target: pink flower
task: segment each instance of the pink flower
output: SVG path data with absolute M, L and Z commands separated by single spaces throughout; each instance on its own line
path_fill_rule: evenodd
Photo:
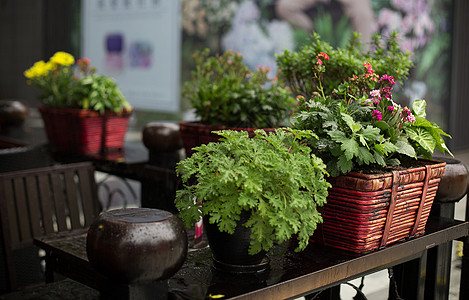
M 405 118 L 406 121 L 411 123 L 415 123 L 416 120 L 414 115 L 412 114 L 411 114 Z
M 381 82 L 384 81 L 388 81 L 391 85 L 395 85 L 394 77 L 393 76 L 389 76 L 386 74 L 384 74 L 380 79 L 379 81 Z
M 318 58 L 317 63 L 318 65 L 322 65 L 323 64 L 322 60 Z
M 364 63 L 364 66 L 366 70 L 367 70 L 369 75 L 373 75 L 372 65 L 371 64 L 367 62 L 368 63 Z
M 395 107 L 393 106 L 389 106 L 386 108 L 390 111 L 394 111 L 395 109 Z
M 402 109 L 401 116 L 406 117 L 410 115 L 411 115 L 411 111 L 406 107 L 405 107 Z
M 410 110 L 406 107 L 404 107 L 401 113 L 402 118 L 403 116 L 404 121 L 411 122 L 409 123 L 414 123 L 416 121 L 415 117 Z
M 77 60 L 77 64 L 79 65 L 83 64 L 88 65 L 90 64 L 90 59 L 85 57 L 81 58 Z
M 319 59 L 321 57 L 325 59 L 325 60 L 329 60 L 329 56 L 325 53 L 324 52 L 320 52 L 316 57 Z
M 377 121 L 381 121 L 382 119 L 382 115 L 380 111 L 378 110 L 373 110 L 372 112 L 372 116 L 374 119 L 375 117 Z
M 380 91 L 378 90 L 372 90 L 370 93 L 370 95 L 376 98 L 380 98 Z

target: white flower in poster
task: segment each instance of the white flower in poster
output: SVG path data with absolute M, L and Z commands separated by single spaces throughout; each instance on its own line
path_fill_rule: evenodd
M 260 19 L 260 11 L 254 1 L 249 0 L 241 3 L 236 12 L 230 29 L 222 38 L 222 46 L 224 50 L 232 50 L 243 55 L 245 64 L 254 69 L 260 65 L 271 69 L 270 75 L 275 76 L 277 69 L 275 59 L 275 54 L 283 51 L 286 49 L 292 50 L 294 48 L 293 33 L 291 27 L 287 22 L 276 20 L 270 22 L 266 21 L 265 22 Z

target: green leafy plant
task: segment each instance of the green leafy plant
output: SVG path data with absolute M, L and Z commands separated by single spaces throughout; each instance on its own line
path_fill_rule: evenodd
M 181 172 L 184 185 L 183 189 L 177 191 L 175 204 L 180 211 L 180 216 L 188 227 L 198 221 L 202 215 L 208 215 L 212 224 L 217 223 L 220 230 L 232 234 L 242 211 L 251 211 L 251 216 L 244 226 L 251 228 L 251 237 L 250 254 L 255 254 L 263 249 L 267 251 L 275 241 L 284 241 L 290 239 L 293 234 L 297 234 L 299 242 L 298 250 L 304 249 L 317 226 L 322 220 L 317 208 L 325 203 L 329 185 L 324 177 L 327 175 L 323 161 L 311 153 L 311 149 L 300 141 L 306 138 L 314 138 L 315 134 L 308 130 L 302 131 L 286 128 L 268 134 L 262 130 L 256 130 L 254 138 L 249 138 L 247 132 L 242 132 L 225 130 L 216 132 L 221 138 L 219 143 L 211 143 L 195 148 L 196 152 L 190 157 L 180 162 L 177 167 L 178 172 Z M 191 178 L 195 178 L 198 183 L 190 185 Z
M 400 48 L 397 39 L 397 33 L 393 32 L 387 40 L 381 35 L 375 35 L 370 46 L 371 51 L 365 51 L 359 35 L 356 32 L 346 48 L 334 48 L 328 43 L 321 40 L 319 34 L 313 32 L 312 42 L 297 51 L 290 51 L 286 50 L 282 53 L 278 54 L 276 58 L 280 74 L 290 85 L 294 93 L 309 98 L 316 92 L 318 88 L 315 76 L 316 64 L 317 61 L 316 56 L 321 52 L 326 53 L 331 58 L 327 63 L 327 68 L 323 75 L 323 87 L 325 94 L 331 94 L 336 87 L 355 74 L 361 74 L 363 67 L 363 62 L 367 62 L 372 65 L 376 73 L 380 74 L 393 76 L 396 81 L 400 83 L 407 78 L 412 62 L 410 59 L 410 53 L 403 53 Z
M 131 107 L 119 89 L 116 82 L 112 78 L 96 74 L 96 68 L 90 66 L 90 60 L 86 58 L 78 59 L 75 65 L 75 59 L 71 54 L 64 52 L 56 52 L 48 62 L 38 61 L 31 67 L 24 72 L 25 77 L 28 78 L 28 83 L 36 88 L 39 92 L 39 97 L 45 105 L 50 107 L 65 108 L 92 109 L 104 113 L 105 110 L 111 110 L 115 112 L 120 112 L 124 109 L 131 109 Z
M 372 66 L 369 62 L 365 62 L 362 67 L 362 72 L 344 80 L 330 94 L 326 90 L 322 81 L 326 81 L 328 62 L 333 59 L 323 52 L 319 52 L 316 57 L 316 62 L 313 72 L 313 79 L 317 90 L 313 92 L 310 101 L 299 94 L 298 98 L 299 112 L 292 116 L 292 124 L 294 128 L 312 130 L 318 135 L 318 139 L 310 139 L 309 144 L 315 154 L 327 162 L 327 171 L 334 176 L 354 170 L 369 168 L 378 169 L 383 167 L 400 165 L 404 160 L 415 159 L 419 157 L 430 158 L 435 148 L 443 152 L 449 151 L 442 136 L 449 136 L 434 123 L 426 120 L 426 100 L 414 100 L 413 109 L 403 108 L 392 100 L 392 92 L 395 82 L 393 77 L 386 74 L 380 76 L 375 73 Z
M 294 107 L 294 99 L 289 91 L 276 78 L 272 80 L 268 78 L 269 68 L 260 67 L 253 72 L 242 62 L 243 58 L 240 54 L 229 51 L 225 51 L 221 56 L 210 56 L 210 51 L 206 49 L 202 51 L 197 51 L 193 56 L 197 68 L 192 73 L 192 79 L 185 83 L 183 90 L 183 95 L 195 110 L 195 114 L 200 118 L 200 122 L 207 125 L 229 126 L 239 128 L 247 127 L 258 128 L 278 127 L 285 124 L 288 120 L 288 115 Z

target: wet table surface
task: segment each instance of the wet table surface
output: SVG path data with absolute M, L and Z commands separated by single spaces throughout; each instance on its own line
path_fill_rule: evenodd
M 226 298 L 241 299 L 286 299 L 318 291 L 419 257 L 426 250 L 449 241 L 464 237 L 469 234 L 469 223 L 450 219 L 441 218 L 428 220 L 426 232 L 423 236 L 398 243 L 383 249 L 364 254 L 353 254 L 311 243 L 305 251 L 298 253 L 294 252 L 293 242 L 275 246 L 269 253 L 270 269 L 266 271 L 252 274 L 231 274 L 213 269 L 210 249 L 206 247 L 201 249 L 191 249 L 182 268 L 167 281 L 169 294 L 185 299 L 205 299 L 211 296 L 222 295 Z M 102 291 L 117 291 L 127 287 L 110 281 L 93 269 L 89 264 L 86 254 L 86 231 L 76 231 L 36 239 L 35 244 L 46 251 L 49 256 L 47 263 L 57 272 Z

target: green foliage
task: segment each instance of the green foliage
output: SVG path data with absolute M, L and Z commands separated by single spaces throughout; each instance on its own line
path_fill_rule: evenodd
M 305 137 L 314 139 L 315 135 L 310 131 L 300 131 L 289 128 L 276 130 L 275 133 L 268 134 L 262 130 L 256 130 L 254 138 L 249 138 L 247 133 L 227 130 L 215 132 L 222 136 L 219 143 L 211 143 L 195 148 L 196 153 L 178 164 L 177 171 L 181 173 L 185 188 L 177 191 L 175 203 L 185 224 L 190 227 L 204 215 L 209 215 L 211 223 L 216 223 L 221 231 L 233 233 L 242 211 L 251 211 L 251 218 L 243 225 L 251 229 L 251 238 L 250 253 L 255 254 L 262 250 L 269 250 L 275 241 L 281 242 L 289 239 L 294 234 L 298 235 L 299 245 L 297 251 L 305 248 L 309 239 L 322 219 L 316 207 L 325 204 L 329 184 L 325 179 L 326 173 L 323 161 L 311 153 L 311 149 L 301 142 Z M 197 180 L 197 184 L 189 184 L 192 178 Z
M 413 103 L 413 107 L 412 112 L 415 116 L 415 122 L 410 126 L 404 129 L 406 133 L 412 141 L 413 145 L 417 152 L 417 155 L 430 159 L 435 148 L 444 153 L 447 152 L 452 155 L 449 149 L 448 149 L 442 136 L 452 137 L 446 133 L 435 123 L 426 120 L 426 100 L 415 100 Z
M 118 113 L 124 108 L 129 109 L 130 105 L 129 104 L 113 79 L 102 75 L 91 74 L 79 79 L 78 84 L 77 83 L 75 90 L 76 95 L 78 95 L 79 103 L 80 107 L 84 109 L 90 109 L 98 111 L 102 113 L 106 110 L 111 110 Z
M 277 79 L 269 80 L 268 75 L 269 69 L 261 67 L 256 71 L 252 71 L 242 62 L 243 58 L 240 54 L 227 51 L 220 56 L 210 56 L 210 50 L 206 49 L 201 52 L 197 51 L 193 56 L 196 64 L 196 70 L 192 72 L 192 79 L 184 84 L 183 94 L 188 100 L 203 124 L 212 125 L 259 128 L 278 127 L 285 124 L 288 120 L 288 115 L 294 107 L 294 101 L 289 90 L 285 88 Z
M 362 50 L 363 48 L 359 35 L 355 33 L 352 39 L 350 39 L 348 46 L 343 48 L 334 48 L 328 43 L 321 40 L 319 34 L 314 33 L 312 43 L 303 47 L 297 51 L 292 51 L 286 50 L 276 57 L 280 75 L 285 78 L 290 85 L 295 94 L 309 98 L 313 96 L 313 92 L 317 91 L 318 86 L 315 80 L 315 74 L 316 56 L 321 52 L 327 53 L 331 59 L 324 62 L 327 71 L 324 75 L 323 85 L 325 94 L 329 95 L 342 83 L 347 80 L 355 74 L 360 74 L 363 68 L 363 63 L 367 62 L 371 64 L 377 74 L 393 76 L 397 82 L 401 83 L 409 75 L 409 69 L 412 65 L 409 53 L 403 53 L 400 48 L 397 41 L 397 33 L 394 32 L 389 39 L 385 40 L 380 35 L 375 35 L 371 47 L 372 51 L 366 52 Z

